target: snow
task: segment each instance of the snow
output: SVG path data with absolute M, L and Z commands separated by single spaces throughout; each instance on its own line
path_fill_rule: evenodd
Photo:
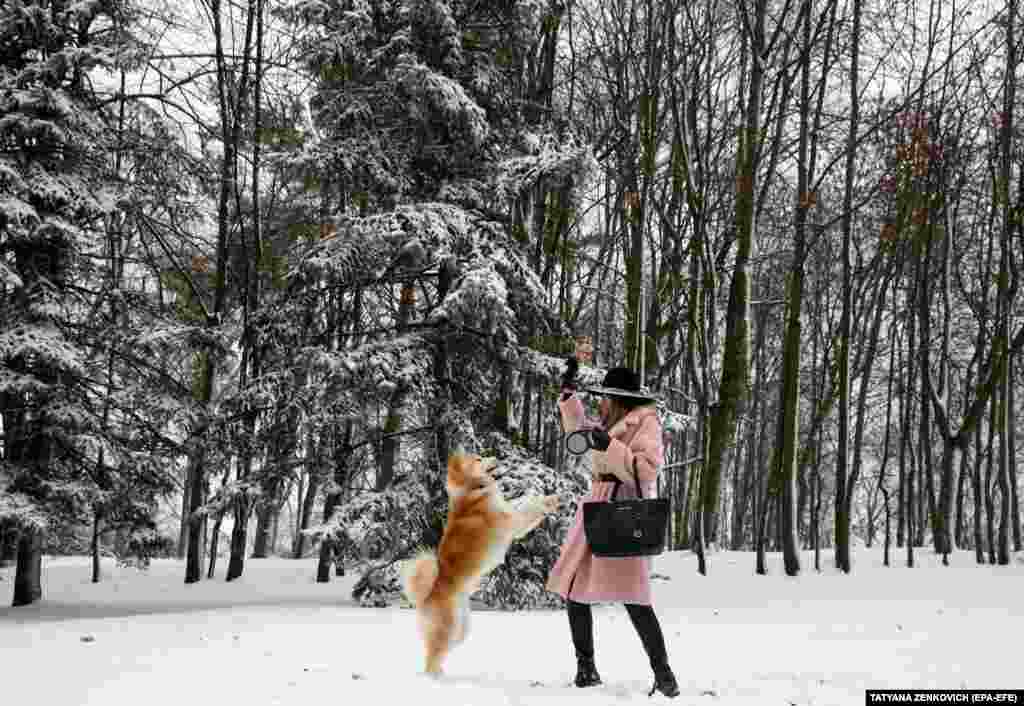
M 219 579 L 185 587 L 181 561 L 155 561 L 147 573 L 105 562 L 106 581 L 90 585 L 88 559 L 64 558 L 45 560 L 43 603 L 23 608 L 0 608 L 0 658 L 4 698 L 56 706 L 94 706 L 208 704 L 405 703 L 411 698 L 424 705 L 555 704 L 561 706 L 646 703 L 651 677 L 641 646 L 621 605 L 595 608 L 596 653 L 605 686 L 582 690 L 569 686 L 575 668 L 565 615 L 560 611 L 505 612 L 476 610 L 469 639 L 449 657 L 446 675 L 436 682 L 422 675 L 422 657 L 412 610 L 355 608 L 349 597 L 355 575 L 314 584 L 315 560 L 248 560 L 243 578 L 230 585 Z M 712 555 L 709 577 L 698 576 L 693 554 L 679 551 L 654 559 L 654 571 L 669 578 L 654 581 L 655 603 L 682 692 L 675 703 L 720 705 L 863 704 L 866 688 L 1010 688 L 1018 677 L 1015 639 L 1024 629 L 1024 564 L 1019 556 L 1007 567 L 977 566 L 970 552 L 957 553 L 945 569 L 927 549 L 918 551 L 919 568 L 905 568 L 901 551 L 893 568 L 881 567 L 880 549 L 857 549 L 853 575 L 837 575 L 825 553 L 822 574 L 814 573 L 811 555 L 803 554 L 805 574 L 793 580 L 782 575 L 780 556 L 769 555 L 771 576 L 755 576 L 752 554 L 724 552 Z M 14 569 L 0 569 L 0 602 L 9 606 Z

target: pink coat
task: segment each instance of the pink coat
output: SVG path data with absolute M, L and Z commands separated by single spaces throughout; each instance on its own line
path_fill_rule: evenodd
M 591 451 L 595 477 L 589 493 L 578 506 L 574 522 L 568 533 L 559 558 L 551 570 L 547 584 L 547 590 L 581 603 L 627 603 L 643 605 L 651 605 L 650 561 L 648 557 L 607 558 L 593 556 L 586 539 L 583 526 L 583 503 L 604 500 L 610 497 L 616 484 L 597 480 L 596 475 L 613 474 L 623 480 L 617 498 L 637 498 L 632 478 L 634 457 L 637 462 L 637 473 L 645 497 L 655 497 L 657 474 L 663 462 L 662 429 L 653 404 L 632 410 L 609 431 L 612 440 L 606 452 Z M 574 431 L 584 423 L 584 408 L 576 396 L 558 403 L 566 433 Z

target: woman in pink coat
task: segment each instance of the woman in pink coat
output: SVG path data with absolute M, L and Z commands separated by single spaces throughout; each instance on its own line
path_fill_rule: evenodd
M 594 557 L 587 542 L 583 526 L 583 503 L 608 500 L 618 481 L 621 485 L 616 498 L 637 498 L 633 472 L 634 461 L 644 497 L 655 497 L 657 473 L 663 462 L 662 428 L 657 416 L 653 397 L 642 390 L 637 374 L 628 368 L 615 368 L 608 371 L 602 386 L 588 391 L 604 395 L 600 403 L 600 425 L 585 420 L 582 403 L 574 396 L 576 360 L 569 359 L 559 404 L 564 428 L 567 435 L 583 427 L 591 427 L 592 484 L 590 493 L 580 504 L 558 559 L 550 572 L 547 589 L 565 598 L 578 667 L 575 683 L 578 688 L 602 684 L 595 665 L 591 603 L 623 603 L 647 653 L 655 676 L 654 689 L 672 698 L 680 694 L 677 682 L 668 662 L 664 638 L 652 604 L 649 557 L 606 558 Z

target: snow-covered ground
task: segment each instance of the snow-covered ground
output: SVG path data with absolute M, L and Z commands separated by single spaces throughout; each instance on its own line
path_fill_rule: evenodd
M 59 706 L 266 705 L 415 703 L 424 706 L 549 704 L 563 706 L 646 703 L 651 676 L 642 648 L 621 605 L 595 609 L 596 653 L 605 686 L 583 690 L 570 686 L 576 665 L 563 612 L 475 612 L 469 640 L 448 659 L 446 676 L 436 681 L 422 675 L 422 654 L 410 609 L 360 609 L 349 602 L 353 576 L 315 585 L 313 560 L 250 560 L 242 579 L 229 585 L 220 578 L 185 587 L 181 562 L 157 561 L 147 573 L 106 564 L 105 582 L 90 585 L 88 559 L 46 560 L 44 601 L 36 606 L 0 609 L 0 692 L 3 702 Z M 708 577 L 699 576 L 691 553 L 670 553 L 656 559 L 655 600 L 683 695 L 673 703 L 724 706 L 861 705 L 867 688 L 1022 688 L 1019 645 L 1024 629 L 1024 565 L 1019 557 L 1008 567 L 976 566 L 972 553 L 957 553 L 946 569 L 927 551 L 918 552 L 919 568 L 882 567 L 880 550 L 858 550 L 852 576 L 837 575 L 827 554 L 819 575 L 805 553 L 804 575 L 792 580 L 782 575 L 780 556 L 770 556 L 771 576 L 754 576 L 752 554 L 716 553 Z M 10 606 L 13 569 L 0 569 L 0 606 Z

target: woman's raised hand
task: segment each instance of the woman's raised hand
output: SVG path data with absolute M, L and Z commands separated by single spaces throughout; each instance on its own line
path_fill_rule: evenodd
M 562 376 L 561 395 L 561 400 L 565 401 L 576 391 L 576 377 L 578 370 L 578 362 L 575 357 L 568 357 L 566 360 L 566 369 Z

